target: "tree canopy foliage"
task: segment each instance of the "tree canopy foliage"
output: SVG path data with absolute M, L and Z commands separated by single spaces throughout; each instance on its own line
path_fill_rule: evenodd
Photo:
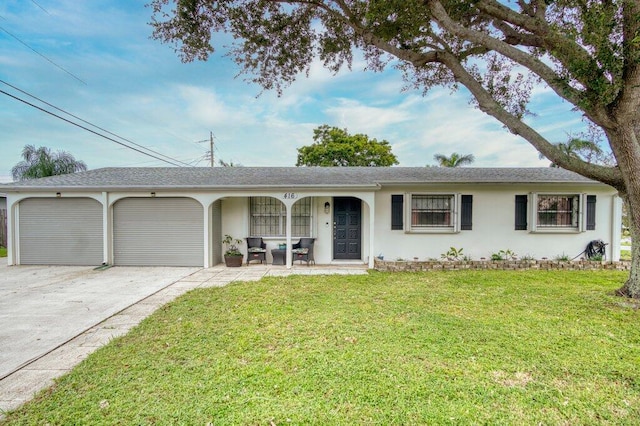
M 448 156 L 441 154 L 435 154 L 434 159 L 440 167 L 458 167 L 466 165 L 471 164 L 475 161 L 475 157 L 471 154 L 461 155 L 455 152 Z
M 391 166 L 399 163 L 396 157 L 391 151 L 391 145 L 385 140 L 379 141 L 375 139 L 369 139 L 368 135 L 360 134 L 350 135 L 346 129 L 322 125 L 314 130 L 313 138 L 315 142 L 311 145 L 298 148 L 298 154 L 296 166 L 320 166 L 324 167 L 339 166 Z
M 553 163 L 614 187 L 627 199 L 635 240 L 640 241 L 640 148 L 638 140 L 640 125 L 640 0 L 512 0 L 305 0 L 152 0 L 154 37 L 165 42 L 174 43 L 184 61 L 205 60 L 214 50 L 211 33 L 228 32 L 235 40 L 227 51 L 250 80 L 265 88 L 280 91 L 298 77 L 307 73 L 316 59 L 333 72 L 351 65 L 355 54 L 363 54 L 369 70 L 379 71 L 390 65 L 400 70 L 410 88 L 426 91 L 436 86 L 466 87 L 478 108 L 498 120 L 510 131 L 524 138 Z M 529 113 L 531 90 L 536 85 L 543 85 L 581 112 L 586 120 L 604 135 L 615 158 L 614 166 L 595 164 L 568 153 L 522 119 Z M 640 250 L 634 250 L 632 272 L 625 292 L 640 298 Z
M 64 151 L 52 152 L 48 147 L 41 147 L 37 148 L 33 145 L 26 145 L 23 149 L 22 154 L 23 160 L 16 164 L 12 169 L 12 174 L 14 181 L 39 178 L 57 175 L 67 174 L 87 170 L 86 164 L 82 161 L 75 159 L 73 155 Z

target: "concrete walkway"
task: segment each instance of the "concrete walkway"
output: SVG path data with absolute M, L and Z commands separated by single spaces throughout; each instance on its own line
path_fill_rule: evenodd
M 266 276 L 286 276 L 294 274 L 319 275 L 330 274 L 366 274 L 366 267 L 362 265 L 343 265 L 295 266 L 289 270 L 282 266 L 262 265 L 253 264 L 239 268 L 227 268 L 223 265 L 207 269 L 200 269 L 167 285 L 150 295 L 139 300 L 59 344 L 56 348 L 38 356 L 29 359 L 0 380 L 0 420 L 3 413 L 16 408 L 33 397 L 39 391 L 53 384 L 54 379 L 68 372 L 90 354 L 116 337 L 123 335 L 160 307 L 192 289 L 208 287 L 222 287 L 234 281 L 256 281 Z M 0 268 L 6 268 L 6 259 L 0 259 Z M 126 274 L 131 268 L 113 268 Z M 157 272 L 161 276 L 163 268 L 158 268 Z

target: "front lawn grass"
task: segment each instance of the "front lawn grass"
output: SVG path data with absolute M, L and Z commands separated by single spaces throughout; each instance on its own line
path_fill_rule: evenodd
M 7 257 L 7 248 L 3 247 L 0 246 L 0 257 Z
M 102 348 L 30 403 L 6 417 L 7 424 L 159 424 L 229 425 L 312 424 L 324 425 L 385 424 L 638 424 L 640 417 L 640 316 L 637 304 L 611 295 L 627 277 L 625 273 L 607 271 L 587 272 L 557 272 L 460 271 L 445 273 L 372 273 L 367 276 L 295 276 L 193 291 L 157 311 L 131 332 Z

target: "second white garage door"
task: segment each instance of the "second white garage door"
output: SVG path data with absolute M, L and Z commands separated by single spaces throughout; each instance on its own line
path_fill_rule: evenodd
M 114 264 L 133 266 L 203 266 L 204 259 L 203 220 L 203 207 L 198 201 L 188 198 L 126 198 L 116 202 L 113 209 L 114 237 Z

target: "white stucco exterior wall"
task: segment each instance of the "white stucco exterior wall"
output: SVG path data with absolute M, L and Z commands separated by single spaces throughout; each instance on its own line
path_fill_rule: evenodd
M 551 259 L 564 254 L 571 259 L 580 254 L 591 240 L 601 239 L 607 243 L 607 260 L 619 260 L 619 251 L 610 249 L 614 243 L 611 236 L 620 234 L 620 223 L 615 218 L 620 212 L 614 207 L 617 197 L 615 191 L 601 186 L 574 186 L 494 185 L 436 186 L 414 186 L 408 192 L 406 188 L 386 188 L 376 193 L 375 254 L 383 253 L 385 260 L 408 259 L 438 259 L 452 247 L 463 250 L 463 254 L 477 260 L 484 258 L 489 259 L 492 253 L 508 249 L 520 256 L 531 256 L 538 259 L 545 257 Z M 407 192 L 423 194 L 442 193 L 473 195 L 473 229 L 451 233 L 408 233 L 405 215 L 404 230 L 391 230 L 391 194 L 404 194 L 404 209 L 411 208 Z M 533 232 L 526 230 L 515 231 L 515 195 L 525 195 L 533 192 L 544 193 L 596 195 L 596 229 L 582 232 L 560 230 Z M 529 201 L 529 211 L 533 207 Z

